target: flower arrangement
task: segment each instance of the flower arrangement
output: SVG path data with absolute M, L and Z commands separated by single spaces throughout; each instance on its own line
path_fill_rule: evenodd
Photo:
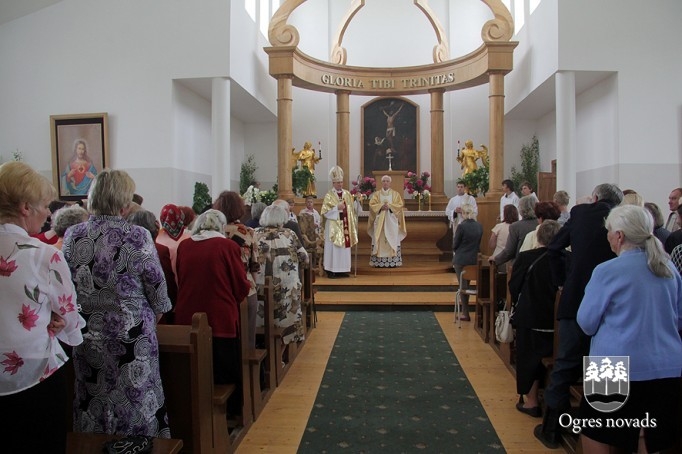
M 404 189 L 406 189 L 409 194 L 413 194 L 415 198 L 422 198 L 426 196 L 430 195 L 431 186 L 428 183 L 431 174 L 427 171 L 422 172 L 420 176 L 415 173 L 410 171 L 406 175 L 406 180 L 404 184 Z
M 255 202 L 261 202 L 260 189 L 255 185 L 249 185 L 248 188 L 242 196 L 244 200 L 246 205 L 250 205 Z
M 361 179 L 356 181 L 352 181 L 353 187 L 350 192 L 354 197 L 361 200 L 365 198 L 369 198 L 372 193 L 376 191 L 376 180 L 371 177 L 365 177 Z
M 274 190 L 261 191 L 259 192 L 258 197 L 259 201 L 269 206 L 270 205 L 277 199 L 278 195 L 278 193 L 273 189 Z

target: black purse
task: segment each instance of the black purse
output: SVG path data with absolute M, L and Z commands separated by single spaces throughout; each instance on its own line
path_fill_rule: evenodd
M 528 277 L 530 273 L 538 262 L 547 255 L 548 251 L 546 251 L 535 259 L 531 264 L 524 275 L 522 287 L 522 292 L 524 288 L 525 289 L 528 282 Z M 511 325 L 515 327 L 515 322 L 513 316 L 516 310 L 516 307 L 521 298 L 521 293 L 519 293 L 516 303 L 512 304 L 512 309 L 510 317 L 510 321 Z
M 126 436 L 126 437 L 116 440 L 105 442 L 103 446 L 103 452 L 110 454 L 139 454 L 151 452 L 153 445 L 153 441 L 152 437 L 144 436 Z

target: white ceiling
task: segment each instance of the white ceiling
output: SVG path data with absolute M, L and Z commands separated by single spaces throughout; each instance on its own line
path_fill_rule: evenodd
M 62 0 L 0 0 L 0 24 L 2 24 L 34 12 L 57 3 Z

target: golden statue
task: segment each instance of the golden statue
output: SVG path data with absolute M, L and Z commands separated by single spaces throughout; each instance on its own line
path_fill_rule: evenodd
M 315 175 L 315 164 L 319 162 L 322 159 L 320 151 L 320 157 L 316 156 L 315 152 L 310 142 L 305 142 L 303 149 L 297 152 L 292 148 L 292 154 L 294 159 L 292 168 L 296 168 L 299 162 L 301 163 L 301 167 L 307 167 L 312 174 Z M 303 196 L 316 196 L 316 190 L 314 181 L 309 181 L 309 182 L 306 188 L 303 192 Z
M 465 143 L 465 147 L 458 151 L 457 160 L 461 165 L 461 169 L 463 170 L 462 175 L 465 175 L 476 170 L 478 167 L 476 161 L 480 158 L 485 167 L 489 167 L 489 156 L 487 147 L 482 144 L 480 150 L 473 149 L 473 140 L 467 140 Z

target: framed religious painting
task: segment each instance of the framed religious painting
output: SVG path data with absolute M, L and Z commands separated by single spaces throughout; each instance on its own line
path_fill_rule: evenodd
M 51 127 L 53 182 L 58 191 L 59 200 L 78 201 L 86 198 L 91 184 L 96 175 L 108 166 L 108 136 L 107 113 L 95 113 L 91 114 L 63 115 L 54 115 L 50 117 Z
M 410 171 L 417 172 L 417 166 L 419 161 L 418 140 L 419 121 L 418 114 L 418 105 L 405 98 L 395 97 L 382 97 L 373 100 L 362 106 L 362 149 L 361 168 L 362 176 L 372 176 L 373 171 L 389 170 L 398 171 Z

